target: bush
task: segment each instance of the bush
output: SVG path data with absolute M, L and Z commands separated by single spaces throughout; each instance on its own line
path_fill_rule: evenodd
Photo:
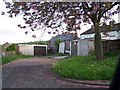
M 107 57 L 112 57 L 120 55 L 119 54 L 119 52 L 117 51 L 112 51 L 110 52 L 104 52 L 104 55 Z
M 113 51 L 107 52 L 109 51 L 105 51 L 103 52 L 105 57 L 111 57 L 118 56 L 120 52 L 118 51 Z M 94 56 L 95 56 L 95 51 L 91 51 L 90 50 L 89 55 Z
M 90 51 L 89 54 L 90 55 L 92 56 L 95 55 L 95 51 Z
M 5 49 L 8 51 L 15 51 L 16 49 L 16 48 L 15 44 L 12 44 Z
M 61 53 L 58 53 L 53 55 L 57 56 L 65 56 L 65 54 Z

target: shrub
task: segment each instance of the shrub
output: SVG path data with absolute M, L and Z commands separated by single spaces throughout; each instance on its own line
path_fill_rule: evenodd
M 111 57 L 120 55 L 119 54 L 119 52 L 117 51 L 113 51 L 107 52 L 109 51 L 105 52 L 104 51 L 104 55 L 107 57 Z
M 103 52 L 105 57 L 111 57 L 118 56 L 120 52 L 118 51 L 111 51 L 107 52 L 109 51 L 105 51 Z M 89 55 L 94 56 L 95 56 L 95 51 L 91 51 L 90 50 Z
M 15 46 L 16 48 L 15 44 L 12 44 L 5 49 L 8 51 L 15 51 L 16 50 Z
M 90 51 L 89 54 L 90 55 L 92 56 L 95 55 L 95 51 Z

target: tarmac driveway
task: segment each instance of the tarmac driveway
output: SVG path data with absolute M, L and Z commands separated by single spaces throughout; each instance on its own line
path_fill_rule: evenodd
M 2 66 L 2 87 L 5 88 L 85 88 L 94 87 L 94 88 L 98 86 L 85 85 L 76 83 L 74 83 L 66 81 L 64 81 L 59 78 L 54 77 L 54 76 L 51 71 L 50 68 L 52 64 L 53 63 L 57 61 L 58 60 L 45 58 L 36 57 L 32 57 L 32 58 L 25 59 L 21 59 L 14 61 L 9 64 L 5 65 Z

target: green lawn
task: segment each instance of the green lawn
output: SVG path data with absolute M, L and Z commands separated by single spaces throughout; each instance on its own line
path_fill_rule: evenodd
M 6 64 L 20 58 L 28 58 L 33 56 L 22 55 L 18 55 L 16 54 L 14 55 L 13 55 L 5 57 L 2 58 L 2 65 L 5 64 Z
M 54 64 L 53 65 L 52 69 L 53 73 L 54 73 L 61 77 L 74 79 L 85 80 L 110 80 L 112 77 L 116 63 L 117 63 L 117 58 L 119 57 L 115 56 L 108 57 L 110 55 L 106 54 L 108 55 L 107 58 L 105 60 L 99 61 L 95 60 L 95 56 L 76 56 L 61 60 L 58 62 Z

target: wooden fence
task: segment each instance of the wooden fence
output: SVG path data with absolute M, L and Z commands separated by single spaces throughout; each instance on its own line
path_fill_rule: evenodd
M 109 40 L 101 42 L 103 43 L 103 50 L 106 51 L 120 51 L 120 39 L 116 39 L 118 40 Z

